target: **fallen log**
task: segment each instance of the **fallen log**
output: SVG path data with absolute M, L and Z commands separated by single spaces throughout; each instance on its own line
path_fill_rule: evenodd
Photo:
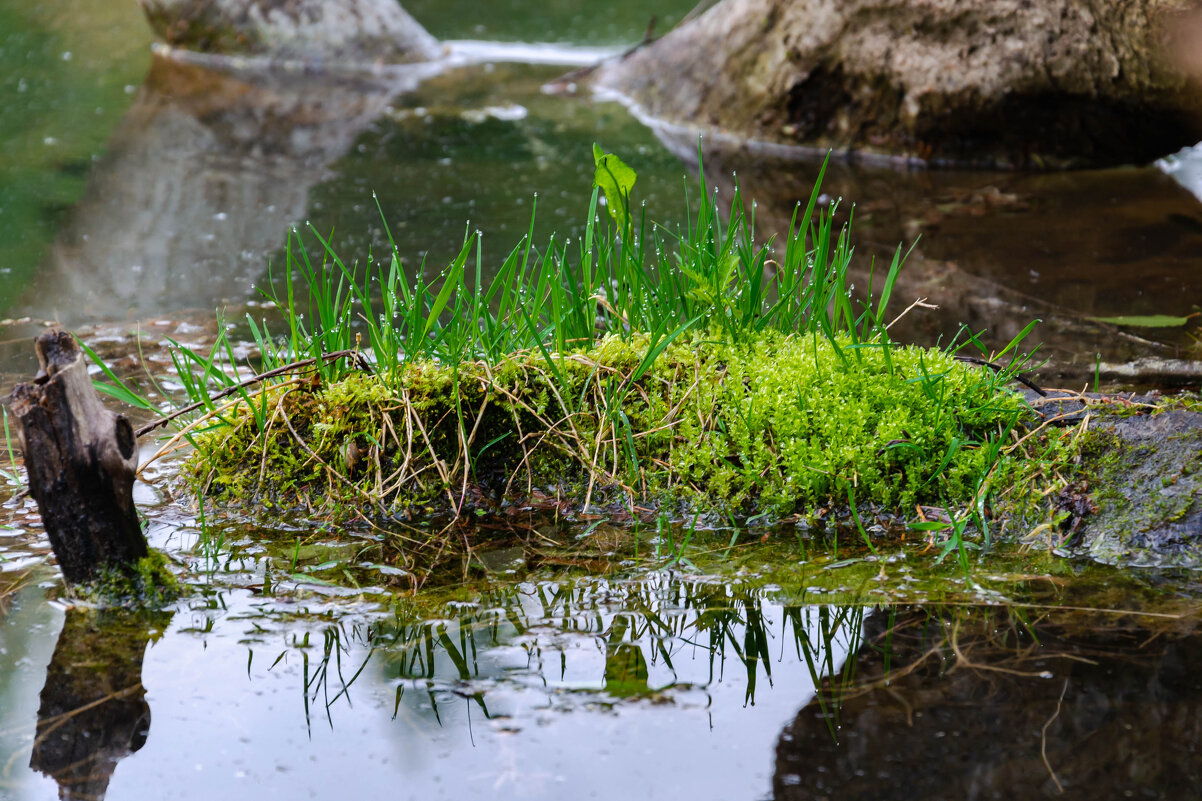
M 20 422 L 19 430 L 31 494 L 35 499 L 61 571 L 69 585 L 97 579 L 107 568 L 133 572 L 138 561 L 150 555 L 131 494 L 137 466 L 136 436 L 128 418 L 105 409 L 93 387 L 81 349 L 71 334 L 56 328 L 39 336 L 34 343 L 41 367 L 33 383 L 18 384 L 12 391 L 11 408 Z

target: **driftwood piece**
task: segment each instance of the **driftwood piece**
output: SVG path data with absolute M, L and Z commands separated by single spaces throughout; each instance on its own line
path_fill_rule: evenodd
M 42 367 L 32 384 L 17 384 L 12 393 L 12 410 L 20 422 L 20 434 L 31 493 L 35 499 L 61 569 L 68 584 L 93 580 L 105 566 L 126 567 L 149 554 L 131 494 L 137 466 L 136 439 L 131 423 L 124 416 L 105 409 L 93 387 L 81 349 L 69 333 L 54 328 L 38 337 L 34 344 Z

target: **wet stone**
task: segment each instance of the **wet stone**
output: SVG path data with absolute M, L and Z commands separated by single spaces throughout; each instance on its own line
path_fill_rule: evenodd
M 1084 474 L 1092 477 L 1098 513 L 1087 522 L 1084 544 L 1092 558 L 1117 564 L 1202 566 L 1202 476 L 1202 413 L 1173 409 L 1153 416 L 1144 415 L 1103 419 L 1092 427 L 1082 466 Z

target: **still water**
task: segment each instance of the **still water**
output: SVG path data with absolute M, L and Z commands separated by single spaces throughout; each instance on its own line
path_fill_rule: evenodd
M 1190 574 L 1125 573 L 1062 559 L 967 576 L 908 542 L 877 558 L 788 535 L 761 549 L 758 533 L 716 532 L 693 546 L 724 558 L 630 560 L 606 551 L 559 566 L 535 559 L 528 538 L 482 555 L 462 589 L 453 582 L 419 592 L 362 548 L 311 530 L 232 528 L 217 550 L 198 547 L 199 523 L 186 497 L 171 495 L 170 468 L 138 489 L 154 544 L 169 553 L 192 590 L 187 600 L 157 614 L 95 613 L 66 604 L 29 502 L 7 486 L 0 541 L 0 798 L 392 797 L 789 799 L 848 798 L 1198 797 L 1199 700 L 1196 583 Z M 709 186 L 754 197 L 763 237 L 784 231 L 796 200 L 808 197 L 818 164 L 776 151 L 653 123 L 616 101 L 545 89 L 568 69 L 639 41 L 654 13 L 661 30 L 691 9 L 688 2 L 408 3 L 407 9 L 450 45 L 445 62 L 375 73 L 299 79 L 151 53 L 150 35 L 134 3 L 100 0 L 0 3 L 0 300 L 2 389 L 32 373 L 30 338 L 49 319 L 72 326 L 117 357 L 134 348 L 136 330 L 178 338 L 201 334 L 221 307 L 234 320 L 251 310 L 292 225 L 329 233 L 348 260 L 383 251 L 390 231 L 408 268 L 436 271 L 476 227 L 498 263 L 534 223 L 536 241 L 577 236 L 588 204 L 595 141 L 639 171 L 635 194 L 655 219 L 674 226 L 688 214 L 682 186 L 697 192 L 699 149 Z M 823 189 L 853 221 L 863 264 L 916 242 L 897 294 L 941 306 L 906 317 L 904 338 L 933 342 L 967 323 L 997 345 L 1040 316 L 1046 380 L 1198 387 L 1197 320 L 1168 328 L 1129 327 L 1096 318 L 1194 314 L 1202 300 L 1196 276 L 1202 245 L 1202 153 L 1187 151 L 1161 165 L 1059 175 L 906 172 L 833 162 Z M 561 534 L 574 543 L 584 523 Z
M 7 599 L 0 640 L 3 661 L 0 795 L 16 799 L 91 798 L 333 797 L 351 787 L 363 797 L 478 798 L 642 797 L 724 799 L 881 798 L 1198 797 L 1197 741 L 1202 682 L 1191 667 L 1202 653 L 1196 604 L 1179 597 L 1189 578 L 1134 577 L 1085 571 L 1072 583 L 1012 573 L 956 580 L 954 570 L 942 576 L 942 602 L 901 603 L 921 581 L 930 557 L 902 551 L 872 565 L 873 580 L 818 551 L 776 561 L 775 570 L 794 579 L 788 587 L 745 576 L 701 576 L 671 569 L 477 582 L 449 599 L 423 603 L 393 598 L 381 585 L 349 592 L 290 577 L 264 592 L 263 560 L 243 558 L 217 571 L 186 601 L 158 613 L 98 612 L 46 603 L 47 586 L 28 586 Z

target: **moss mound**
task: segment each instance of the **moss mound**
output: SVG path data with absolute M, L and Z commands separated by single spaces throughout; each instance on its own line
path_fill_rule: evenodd
M 647 335 L 611 336 L 563 357 L 537 351 L 515 353 L 495 363 L 464 362 L 453 368 L 426 361 L 405 367 L 389 383 L 363 372 L 336 382 L 296 381 L 274 388 L 256 413 L 242 405 L 196 439 L 190 470 L 211 495 L 254 506 L 302 507 L 312 514 L 337 517 L 359 511 L 393 514 L 416 505 L 448 503 L 457 514 L 467 507 L 517 502 L 537 491 L 559 494 L 586 506 L 602 497 L 634 505 L 785 515 L 851 499 L 891 510 L 911 510 L 915 504 L 962 504 L 1000 464 L 997 443 L 1021 416 L 1026 405 L 988 370 L 966 365 L 939 351 L 891 345 L 855 345 L 838 338 L 765 332 L 733 344 L 699 334 L 677 340 L 650 361 Z

